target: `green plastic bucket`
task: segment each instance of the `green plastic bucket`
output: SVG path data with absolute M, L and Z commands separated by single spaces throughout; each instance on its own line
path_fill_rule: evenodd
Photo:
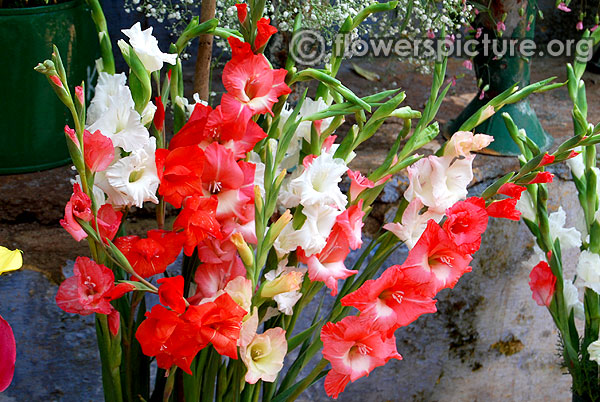
M 0 9 L 0 87 L 0 174 L 10 174 L 37 171 L 64 165 L 70 162 L 63 129 L 66 124 L 73 125 L 70 113 L 57 97 L 44 76 L 32 70 L 38 63 L 50 58 L 53 44 L 57 46 L 62 56 L 71 89 L 85 81 L 89 94 L 95 74 L 95 60 L 99 55 L 97 34 L 89 11 L 81 0 L 77 0 L 55 5 L 14 9 Z

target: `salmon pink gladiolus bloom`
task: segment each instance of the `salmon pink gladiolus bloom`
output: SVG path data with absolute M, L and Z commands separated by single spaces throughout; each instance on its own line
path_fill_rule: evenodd
M 223 72 L 223 83 L 227 92 L 222 96 L 221 103 L 224 115 L 229 120 L 236 120 L 247 121 L 256 114 L 272 113 L 271 109 L 281 95 L 290 94 L 291 90 L 284 82 L 287 73 L 286 69 L 272 69 L 265 57 L 261 54 L 257 55 L 253 54 L 250 44 L 242 42 L 234 36 L 230 36 L 228 40 L 232 48 L 232 58 L 225 66 Z
M 405 276 L 400 266 L 391 266 L 380 277 L 374 280 L 367 280 L 360 288 L 341 299 L 342 305 L 355 307 L 361 311 L 361 317 L 371 322 L 375 330 L 388 331 L 390 335 L 397 328 L 408 325 L 424 314 L 436 312 L 436 301 L 429 296 L 422 294 L 419 285 Z
M 481 242 L 481 235 L 486 231 L 488 220 L 488 214 L 485 209 L 485 200 L 478 197 L 472 197 L 466 200 L 458 202 L 448 209 L 446 211 L 447 218 L 442 227 L 451 240 L 458 246 L 460 250 L 471 255 L 479 249 Z
M 80 241 L 88 236 L 87 234 L 80 225 L 75 218 L 78 218 L 84 221 L 89 222 L 93 217 L 91 210 L 91 200 L 88 195 L 82 192 L 79 184 L 75 183 L 73 187 L 73 193 L 65 208 L 65 217 L 60 222 L 61 226 L 71 234 L 76 241 Z
M 385 365 L 392 358 L 400 360 L 403 358 L 398 354 L 394 335 L 389 337 L 371 327 L 363 320 L 356 316 L 348 316 L 335 324 L 328 322 L 321 331 L 321 339 L 323 343 L 323 357 L 331 363 L 332 368 L 325 381 L 325 390 L 330 397 L 336 398 L 343 390 L 349 381 L 353 382 L 360 378 L 369 374 L 374 368 Z
M 458 247 L 435 221 L 430 220 L 420 239 L 410 251 L 406 260 L 402 266 L 403 271 L 407 277 L 421 284 L 422 293 L 433 296 L 443 288 L 453 288 L 463 274 L 472 270 L 469 264 L 472 259 L 470 255 L 461 252 Z
M 97 129 L 93 134 L 86 130 L 85 129 L 83 138 L 84 142 L 84 159 L 87 166 L 93 173 L 106 170 L 113 161 L 115 156 L 115 152 L 112 140 L 106 136 L 105 136 Z
M 69 313 L 74 313 L 82 315 L 88 315 L 92 313 L 109 314 L 114 310 L 110 302 L 109 293 L 114 287 L 114 274 L 110 269 L 86 257 L 77 257 L 74 268 L 74 275 L 66 279 L 60 286 L 56 298 L 57 305 L 63 310 Z

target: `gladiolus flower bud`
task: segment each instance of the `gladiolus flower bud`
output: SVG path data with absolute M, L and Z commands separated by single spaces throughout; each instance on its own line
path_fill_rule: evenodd
M 266 298 L 271 298 L 279 294 L 299 290 L 301 286 L 304 273 L 296 271 L 291 271 L 276 278 L 275 280 L 267 282 L 263 285 L 261 292 L 261 297 Z
M 85 103 L 84 93 L 83 88 L 82 86 L 76 86 L 75 88 L 75 92 L 76 98 L 78 102 L 80 105 L 84 105 Z
M 235 246 L 245 266 L 249 267 L 254 265 L 254 255 L 252 251 L 244 239 L 242 233 L 238 232 L 232 235 L 230 239 Z
M 241 24 L 244 24 L 246 21 L 248 13 L 247 6 L 247 4 L 243 3 L 237 3 L 239 4 L 235 4 L 235 5 L 237 9 L 238 19 Z

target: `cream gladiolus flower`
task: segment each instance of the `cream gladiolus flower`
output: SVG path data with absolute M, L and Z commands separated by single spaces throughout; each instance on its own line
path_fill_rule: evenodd
M 287 315 L 293 315 L 293 307 L 302 296 L 302 293 L 299 292 L 304 274 L 307 272 L 307 268 L 302 268 L 291 266 L 287 266 L 287 258 L 286 258 L 279 262 L 277 269 L 265 273 L 265 279 L 270 282 L 266 283 L 274 283 L 277 279 L 288 275 L 293 272 L 297 273 L 291 278 L 300 280 L 297 289 L 281 292 L 273 296 L 273 300 L 277 303 L 277 309 L 281 312 Z
M 285 331 L 281 328 L 272 328 L 261 334 L 257 334 L 247 346 L 240 347 L 240 352 L 241 358 L 247 368 L 247 372 L 245 378 L 246 382 L 253 384 L 260 380 L 267 382 L 273 382 L 283 367 L 283 361 L 287 351 L 287 341 L 285 337 Z
M 404 242 L 409 249 L 412 249 L 426 229 L 427 223 L 431 218 L 438 222 L 442 219 L 444 215 L 432 212 L 428 210 L 422 214 L 419 213 L 423 207 L 422 203 L 419 198 L 414 198 L 409 204 L 402 216 L 401 222 L 384 224 L 383 228 L 391 232 L 402 241 Z
M 230 297 L 242 308 L 249 313 L 251 308 L 252 302 L 252 281 L 242 276 L 238 276 L 228 282 L 224 289 L 225 293 L 229 294 Z
M 600 255 L 585 250 L 581 252 L 578 263 L 577 272 L 578 278 L 582 279 L 585 287 L 589 288 L 600 294 Z
M 600 339 L 591 343 L 588 347 L 588 351 L 590 360 L 594 361 L 600 364 Z
M 410 184 L 404 195 L 409 202 L 417 198 L 433 212 L 443 214 L 447 208 L 451 207 L 453 204 L 467 196 L 467 186 L 473 180 L 472 164 L 475 154 L 461 159 L 457 159 L 445 157 L 439 157 L 432 155 L 419 161 L 407 168 Z
M 560 206 L 559 209 L 549 215 L 549 228 L 551 237 L 553 242 L 559 239 L 561 245 L 561 249 L 564 250 L 571 248 L 580 247 L 582 243 L 581 240 L 581 234 L 574 228 L 565 228 L 566 220 L 566 213 Z
M 123 29 L 122 32 L 129 38 L 129 42 L 131 46 L 148 72 L 153 72 L 161 69 L 164 62 L 174 65 L 177 60 L 177 54 L 172 54 L 164 53 L 159 49 L 157 40 L 152 34 L 153 28 L 151 27 L 145 30 L 141 30 L 141 24 L 138 22 L 129 29 Z
M 108 203 L 118 206 L 134 206 L 142 207 L 145 201 L 149 201 L 154 203 L 158 203 L 156 192 L 160 182 L 157 173 L 155 161 L 155 151 L 156 147 L 155 138 L 151 137 L 148 141 L 144 148 L 139 149 L 133 152 L 129 155 L 115 162 L 104 171 L 97 175 L 97 184 L 108 196 Z
M 0 274 L 3 273 L 20 269 L 23 263 L 22 254 L 21 250 L 10 250 L 6 247 L 0 246 Z

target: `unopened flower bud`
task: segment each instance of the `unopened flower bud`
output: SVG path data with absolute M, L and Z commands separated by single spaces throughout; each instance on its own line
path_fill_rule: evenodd
M 235 245 L 238 252 L 245 266 L 249 267 L 253 266 L 254 262 L 254 255 L 252 251 L 244 239 L 241 233 L 237 232 L 232 235 L 231 238 L 232 243 Z

